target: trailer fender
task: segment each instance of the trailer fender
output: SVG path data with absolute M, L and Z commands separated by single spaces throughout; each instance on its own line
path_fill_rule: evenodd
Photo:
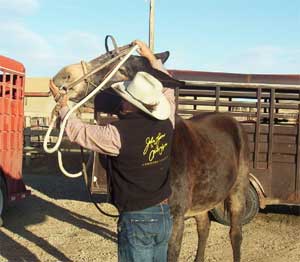
M 251 184 L 255 189 L 258 195 L 259 201 L 259 205 L 261 209 L 264 209 L 266 206 L 266 195 L 262 185 L 258 179 L 251 173 L 249 173 L 249 179 Z

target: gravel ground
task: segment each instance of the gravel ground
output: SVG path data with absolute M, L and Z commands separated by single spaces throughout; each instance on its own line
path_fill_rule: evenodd
M 33 262 L 37 261 L 46 262 L 70 261 L 77 262 L 102 262 L 117 261 L 116 230 L 116 220 L 99 214 L 95 207 L 89 202 L 81 179 L 71 179 L 65 178 L 57 172 L 45 174 L 42 169 L 29 174 L 25 172 L 24 179 L 28 187 L 32 192 L 32 196 L 24 200 L 14 203 L 8 210 L 4 216 L 5 226 L 0 229 L 0 262 L 17 262 L 24 261 Z M 242 262 L 300 262 L 300 217 L 290 214 L 290 208 L 278 209 L 278 207 L 259 213 L 252 222 L 243 228 Z M 213 262 L 219 261 L 223 262 L 232 261 L 232 254 L 228 234 L 228 228 L 213 221 L 206 250 L 206 262 Z M 195 222 L 191 219 L 186 221 L 183 244 L 179 261 L 193 261 L 195 255 L 197 242 Z M 108 210 L 113 211 L 109 206 Z

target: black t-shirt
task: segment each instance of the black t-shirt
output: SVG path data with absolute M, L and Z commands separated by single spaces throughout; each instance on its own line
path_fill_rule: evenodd
M 121 147 L 120 154 L 115 157 L 110 157 L 111 161 L 112 199 L 114 203 L 120 211 L 131 211 L 140 210 L 151 206 L 157 204 L 166 198 L 171 194 L 169 172 L 170 158 L 173 128 L 170 120 L 157 120 L 141 112 L 128 114 L 119 121 L 112 123 L 119 131 L 121 139 Z

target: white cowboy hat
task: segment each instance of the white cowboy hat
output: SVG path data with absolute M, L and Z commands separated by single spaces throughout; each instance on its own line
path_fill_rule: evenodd
M 112 88 L 123 98 L 144 112 L 148 114 L 157 119 L 162 120 L 168 119 L 170 115 L 170 106 L 169 102 L 166 98 L 162 92 L 163 88 L 161 82 L 151 75 L 145 72 L 138 72 L 132 81 L 119 82 L 112 85 Z

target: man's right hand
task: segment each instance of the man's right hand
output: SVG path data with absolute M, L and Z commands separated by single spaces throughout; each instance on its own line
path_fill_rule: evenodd
M 138 45 L 139 47 L 139 49 L 137 49 L 137 52 L 142 56 L 148 59 L 148 61 L 152 64 L 157 60 L 156 58 L 149 47 L 143 42 L 139 40 L 137 40 L 133 41 L 134 46 L 135 45 Z

